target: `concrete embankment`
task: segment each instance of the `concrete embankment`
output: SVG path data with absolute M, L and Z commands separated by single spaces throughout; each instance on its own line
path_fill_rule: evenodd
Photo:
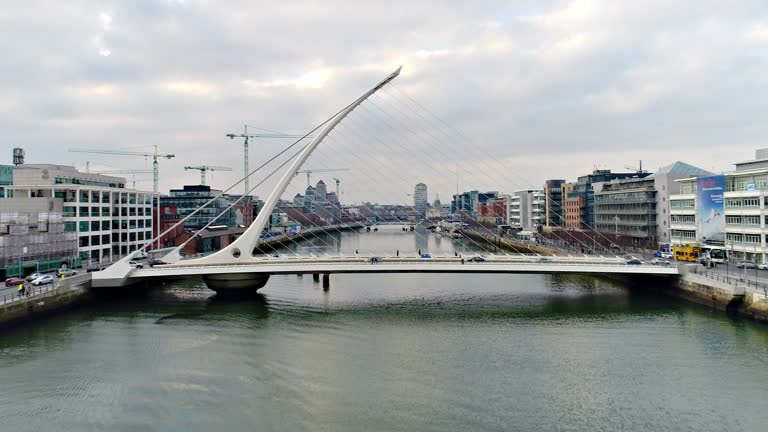
M 35 286 L 30 297 L 17 298 L 0 304 L 0 329 L 5 327 L 65 310 L 89 299 L 91 275 L 87 274 L 77 275 L 61 281 L 57 281 L 57 285 L 53 287 L 45 286 L 39 288 Z
M 504 251 L 515 253 L 551 255 L 565 255 L 560 251 L 547 248 L 528 242 L 522 242 L 507 238 L 502 238 L 492 234 L 482 233 L 471 230 L 465 230 L 457 229 L 456 231 L 471 240 L 478 243 L 491 252 Z
M 768 296 L 760 290 L 749 289 L 743 285 L 730 283 L 701 275 L 692 273 L 692 266 L 681 266 L 679 276 L 675 285 L 669 293 L 677 297 L 723 311 L 733 316 L 738 316 L 763 321 L 768 321 Z

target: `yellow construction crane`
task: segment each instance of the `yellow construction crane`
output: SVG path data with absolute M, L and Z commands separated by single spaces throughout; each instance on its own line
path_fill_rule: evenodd
M 152 153 L 125 151 L 97 150 L 99 149 L 68 149 L 72 152 L 115 155 L 132 156 L 141 156 L 147 158 L 151 157 L 153 160 L 153 192 L 158 194 L 158 183 L 159 177 L 158 158 L 170 159 L 176 156 L 173 154 L 159 154 L 158 152 L 157 145 L 154 145 L 154 152 Z
M 244 152 L 243 156 L 244 162 L 244 174 L 245 178 L 244 183 L 244 195 L 248 195 L 250 190 L 249 185 L 249 180 L 248 176 L 249 172 L 249 138 L 292 138 L 296 139 L 301 138 L 312 138 L 312 136 L 297 135 L 285 134 L 277 132 L 254 134 L 248 134 L 248 125 L 244 125 L 244 133 L 240 134 L 229 133 L 226 136 L 231 139 L 238 138 L 244 138 L 243 150 Z
M 208 166 L 204 165 L 202 166 L 185 166 L 184 169 L 187 170 L 196 170 L 200 171 L 201 179 L 200 185 L 205 185 L 206 179 L 206 171 L 232 171 L 232 169 L 228 167 L 214 166 Z
M 307 185 L 308 187 L 311 183 L 311 179 L 310 177 L 312 173 L 319 173 L 336 172 L 349 171 L 349 169 L 345 168 L 338 168 L 336 169 L 314 169 L 300 170 L 296 172 L 296 175 L 305 173 L 307 176 Z

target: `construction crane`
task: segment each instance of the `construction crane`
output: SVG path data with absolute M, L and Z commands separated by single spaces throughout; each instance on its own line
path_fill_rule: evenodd
M 204 165 L 202 166 L 185 166 L 184 169 L 187 170 L 196 170 L 200 171 L 201 180 L 200 184 L 205 186 L 206 178 L 206 171 L 232 171 L 232 169 L 228 167 L 216 166 L 208 166 Z
M 173 154 L 159 154 L 158 152 L 157 145 L 154 145 L 154 152 L 150 153 L 127 151 L 114 151 L 108 150 L 86 149 L 69 149 L 70 152 L 74 152 L 98 154 L 118 155 L 127 156 L 132 156 L 151 157 L 153 160 L 153 167 L 152 171 L 153 175 L 153 192 L 158 194 L 158 181 L 159 175 L 158 162 L 158 158 L 172 159 L 176 156 Z
M 639 174 L 642 174 L 648 172 L 645 170 L 643 170 L 642 164 L 642 160 L 640 160 L 639 163 L 639 167 L 628 166 L 625 166 L 625 169 L 629 169 L 635 171 Z
M 339 179 L 334 177 L 333 180 L 335 182 L 336 186 L 336 195 L 338 200 L 341 201 L 340 192 L 340 181 Z
M 245 178 L 244 183 L 244 195 L 248 195 L 250 189 L 249 186 L 249 143 L 249 138 L 292 138 L 296 139 L 301 138 L 312 138 L 312 136 L 296 135 L 277 133 L 248 134 L 248 125 L 244 125 L 244 133 L 240 134 L 230 133 L 225 135 L 230 139 L 239 138 L 244 138 L 243 150 L 244 152 L 243 156 L 244 162 L 244 174 Z
M 300 170 L 296 172 L 296 175 L 305 173 L 307 176 L 307 185 L 308 187 L 311 183 L 311 179 L 310 177 L 312 173 L 329 172 L 336 172 L 349 171 L 349 169 L 345 168 L 339 168 L 337 169 L 314 169 Z

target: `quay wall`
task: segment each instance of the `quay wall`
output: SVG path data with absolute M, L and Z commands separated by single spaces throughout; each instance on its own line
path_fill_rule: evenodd
M 0 330 L 26 321 L 36 319 L 69 309 L 91 298 L 90 286 L 91 274 L 87 274 L 73 276 L 61 282 L 59 286 L 30 296 L 0 304 Z

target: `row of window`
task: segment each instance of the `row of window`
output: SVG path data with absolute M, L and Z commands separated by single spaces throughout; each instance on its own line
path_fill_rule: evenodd
M 673 239 L 680 239 L 690 241 L 695 241 L 696 239 L 696 235 L 695 231 L 689 230 L 674 230 L 674 228 L 671 232 L 671 235 Z
M 695 216 L 693 215 L 671 215 L 671 223 L 693 224 L 695 223 Z
M 760 197 L 753 197 L 751 198 L 727 198 L 724 206 L 728 209 L 751 208 L 760 208 Z M 685 199 L 683 200 L 670 200 L 672 210 L 695 209 L 695 200 L 691 199 Z
M 79 215 L 81 217 L 97 217 L 110 216 L 112 212 L 110 207 L 84 207 L 63 207 L 63 215 L 66 217 L 75 217 Z M 152 212 L 150 207 L 145 210 L 142 206 L 138 208 L 133 207 L 129 208 L 116 209 L 113 215 L 128 216 L 151 216 Z
M 609 223 L 610 222 L 616 223 L 637 222 L 648 222 L 650 218 L 650 220 L 655 223 L 656 218 L 655 215 L 641 214 L 626 214 L 618 215 L 598 214 L 595 219 L 599 222 Z
M 652 209 L 650 203 L 636 203 L 628 204 L 624 203 L 622 204 L 596 204 L 595 208 L 597 212 L 604 213 L 609 213 L 612 211 L 624 211 L 649 212 L 655 212 L 655 205 Z
M 79 247 L 85 247 L 103 245 L 111 243 L 128 242 L 143 241 L 152 239 L 152 234 L 150 230 L 145 232 L 131 233 L 112 233 L 111 235 L 107 234 L 99 236 L 98 235 L 90 236 L 79 236 Z
M 754 234 L 726 233 L 726 242 L 740 243 L 761 244 L 762 242 L 762 234 Z
M 654 192 L 643 191 L 645 192 L 628 192 L 624 193 L 604 194 L 597 194 L 594 198 L 596 202 L 615 201 L 646 201 L 654 199 Z
M 66 233 L 67 232 L 77 232 L 79 227 L 79 232 L 101 231 L 114 230 L 120 230 L 150 228 L 152 225 L 151 219 L 141 220 L 129 220 L 95 221 L 67 222 L 64 223 Z
M 726 223 L 729 225 L 747 225 L 760 227 L 761 223 L 761 217 L 753 215 L 745 216 L 736 216 L 726 215 Z M 766 221 L 768 221 L 768 217 L 766 217 Z

